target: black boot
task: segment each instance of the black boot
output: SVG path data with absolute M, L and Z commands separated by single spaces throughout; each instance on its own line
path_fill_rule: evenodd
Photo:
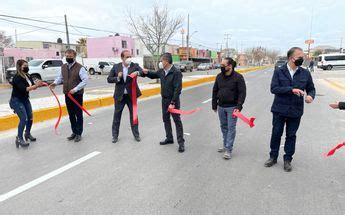
M 20 147 L 18 146 L 24 147 L 28 147 L 29 145 L 30 144 L 24 141 L 24 140 L 17 137 L 16 136 L 16 141 L 15 141 L 17 149 L 18 148 Z
M 183 153 L 185 151 L 185 147 L 184 144 L 180 144 L 178 150 L 178 152 Z
M 277 163 L 277 159 L 271 158 L 267 160 L 264 165 L 266 167 L 271 167 Z
M 36 141 L 36 138 L 34 137 L 29 133 L 30 134 L 25 134 L 24 137 L 27 142 L 29 140 L 33 142 Z

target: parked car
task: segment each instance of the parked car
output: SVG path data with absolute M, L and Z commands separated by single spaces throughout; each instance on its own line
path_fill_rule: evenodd
M 335 67 L 345 67 L 345 53 L 338 53 L 334 54 L 325 54 L 319 55 L 318 64 L 317 62 L 317 67 L 322 69 L 325 70 L 331 70 Z
M 88 71 L 90 75 L 100 74 L 101 75 L 107 75 L 111 72 L 110 71 L 114 65 L 114 63 L 112 62 L 101 61 L 97 63 L 99 64 L 93 65 L 84 65 L 87 70 Z
M 221 65 L 219 64 L 214 64 L 213 67 L 215 69 L 220 69 L 221 67 Z
M 208 70 L 212 69 L 212 64 L 210 63 L 202 63 L 196 68 L 199 70 Z
M 282 66 L 286 64 L 288 62 L 284 60 L 278 60 L 275 64 L 275 69 L 277 69 Z
M 61 71 L 61 66 L 63 65 L 63 61 L 59 59 L 36 59 L 28 62 L 29 68 L 29 73 L 34 80 L 38 79 L 44 81 L 53 81 L 58 75 Z M 13 68 L 8 68 L 6 71 L 6 78 L 9 83 L 11 83 L 13 78 L 16 73 L 16 67 L 11 67 Z
M 192 72 L 194 67 L 194 63 L 191 61 L 181 61 L 180 64 L 180 68 L 181 72 L 185 72 L 189 71 Z

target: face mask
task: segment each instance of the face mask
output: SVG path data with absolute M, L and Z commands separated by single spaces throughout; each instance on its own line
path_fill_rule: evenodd
M 132 63 L 132 59 L 131 58 L 127 58 L 125 61 L 126 64 L 129 65 Z
M 163 69 L 164 67 L 163 63 L 161 62 L 160 61 L 158 67 L 159 65 L 159 69 Z
M 303 57 L 300 57 L 296 60 L 295 60 L 294 64 L 297 66 L 301 66 L 302 65 L 304 60 Z
M 71 64 L 75 61 L 74 60 L 73 58 L 66 58 L 67 63 Z
M 226 73 L 227 72 L 225 68 L 226 67 L 221 66 L 223 67 L 220 68 L 222 73 Z
M 29 71 L 29 67 L 24 67 L 23 70 L 24 73 L 28 73 Z

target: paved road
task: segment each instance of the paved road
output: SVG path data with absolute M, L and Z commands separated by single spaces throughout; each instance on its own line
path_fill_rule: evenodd
M 88 76 L 90 77 L 88 84 L 86 88 L 86 92 L 89 91 L 97 89 L 108 88 L 114 88 L 112 84 L 108 84 L 106 78 L 108 77 L 105 75 L 92 75 Z M 4 88 L 0 89 L 0 104 L 8 103 L 8 102 L 10 98 L 12 89 L 8 88 Z M 183 73 L 184 76 L 202 75 L 209 74 L 216 74 L 220 71 L 218 70 L 196 71 L 195 69 L 195 71 Z M 38 91 L 33 91 L 30 93 L 30 97 L 33 98 L 40 98 L 44 97 L 51 96 L 51 93 L 49 91 L 41 90 L 36 90 Z M 155 83 L 155 80 L 139 78 L 139 83 Z M 58 95 L 62 94 L 62 86 L 57 86 L 56 88 L 56 92 Z
M 92 111 L 93 117 L 85 117 L 85 133 L 83 141 L 77 144 L 65 141 L 65 137 L 69 134 L 69 123 L 64 119 L 59 130 L 61 134 L 57 136 L 52 133 L 53 121 L 35 125 L 33 133 L 40 139 L 27 149 L 16 149 L 13 143 L 13 131 L 0 135 L 0 196 L 25 184 L 29 189 L 0 203 L 0 214 L 165 214 L 275 214 L 310 214 L 314 215 L 343 214 L 345 210 L 345 176 L 344 169 L 345 157 L 343 152 L 338 153 L 333 157 L 325 158 L 320 155 L 334 145 L 343 140 L 345 112 L 337 111 L 330 111 L 326 104 L 344 96 L 340 92 L 328 87 L 316 76 L 316 81 L 318 96 L 314 104 L 306 106 L 304 117 L 298 134 L 297 151 L 293 161 L 294 169 L 291 173 L 284 172 L 281 158 L 276 166 L 267 169 L 262 165 L 268 156 L 271 121 L 270 106 L 273 98 L 269 91 L 269 84 L 273 69 L 261 71 L 244 74 L 248 87 L 248 95 L 244 110 L 245 114 L 257 117 L 256 127 L 250 129 L 239 121 L 233 159 L 227 162 L 216 152 L 221 143 L 221 137 L 217 116 L 210 108 L 210 103 L 202 103 L 210 98 L 212 85 L 208 84 L 183 91 L 182 98 L 182 108 L 187 110 L 197 107 L 204 108 L 201 112 L 183 118 L 186 135 L 186 152 L 182 154 L 177 153 L 177 145 L 161 146 L 157 143 L 164 137 L 159 97 L 143 100 L 139 104 L 139 116 L 142 142 L 134 143 L 129 126 L 128 111 L 124 112 L 119 144 L 112 144 L 110 132 L 113 108 L 105 108 Z M 51 178 L 36 186 L 33 180 L 43 176 Z M 69 169 L 63 172 L 61 166 Z

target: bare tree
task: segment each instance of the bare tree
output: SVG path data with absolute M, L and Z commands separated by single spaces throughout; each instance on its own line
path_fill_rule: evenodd
M 266 54 L 269 59 L 273 65 L 274 62 L 275 63 L 278 58 L 279 54 L 279 51 L 273 49 L 271 50 L 267 50 Z
M 4 31 L 0 31 L 0 47 L 12 47 L 14 46 L 13 42 L 12 37 L 8 36 L 7 37 Z
M 147 49 L 152 55 L 154 59 L 154 66 L 157 70 L 158 61 L 162 51 L 165 47 L 169 40 L 182 26 L 183 20 L 184 20 L 182 16 L 170 16 L 167 6 L 161 7 L 157 4 L 155 4 L 152 10 L 152 14 L 148 15 L 134 16 L 130 10 L 129 13 L 129 24 L 132 32 L 137 36 Z

